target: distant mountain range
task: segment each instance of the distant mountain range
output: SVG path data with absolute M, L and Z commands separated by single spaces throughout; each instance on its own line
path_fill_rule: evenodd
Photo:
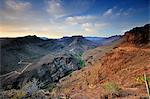
M 111 45 L 111 41 L 112 42 L 119 39 L 121 36 L 122 35 L 114 35 L 116 36 L 104 37 L 83 37 L 86 38 L 88 40 L 89 40 L 99 45 L 106 45 L 110 43 Z M 48 40 L 50 38 L 43 37 L 39 37 L 44 40 Z M 66 37 L 68 36 L 62 38 L 60 39 L 67 38 L 72 38 L 70 37 Z
M 106 37 L 87 37 L 85 38 L 96 43 L 100 45 L 108 45 L 117 40 L 121 38 L 121 35 L 114 35 L 116 36 Z

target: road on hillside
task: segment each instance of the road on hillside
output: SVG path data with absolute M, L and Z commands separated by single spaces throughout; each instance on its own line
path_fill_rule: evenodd
M 15 70 L 15 71 L 10 72 L 2 75 L 0 75 L 0 78 L 14 74 L 18 74 L 19 75 L 23 73 L 28 67 L 32 65 L 32 63 L 24 62 L 20 61 L 20 62 L 17 63 L 20 64 L 27 64 L 23 69 L 23 70 L 19 72 Z

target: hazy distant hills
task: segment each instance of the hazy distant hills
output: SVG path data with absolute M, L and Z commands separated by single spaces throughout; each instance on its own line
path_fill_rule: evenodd
M 121 38 L 121 36 L 119 35 L 114 35 L 116 36 L 106 37 L 87 37 L 85 38 L 96 43 L 100 45 L 108 45 L 117 40 Z

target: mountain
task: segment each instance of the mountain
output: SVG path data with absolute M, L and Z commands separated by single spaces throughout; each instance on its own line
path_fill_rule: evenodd
M 69 97 L 73 99 L 85 99 L 83 98 L 90 99 L 103 99 L 120 98 L 135 99 L 148 98 L 145 85 L 144 78 L 144 73 L 146 74 L 147 78 L 146 78 L 150 85 L 149 79 L 150 77 L 150 53 L 149 55 L 150 48 L 149 44 L 150 44 L 149 40 L 150 36 L 149 37 L 150 32 L 149 31 L 150 25 L 148 24 L 146 25 L 141 27 L 137 27 L 126 32 L 118 43 L 117 46 L 115 46 L 110 50 L 102 56 L 101 53 L 102 49 L 101 47 L 91 50 L 92 51 L 86 54 L 91 54 L 90 58 L 93 58 L 90 62 L 86 67 L 78 71 L 71 74 L 71 76 L 66 77 L 60 80 L 60 84 L 53 91 L 53 96 L 56 97 L 61 96 L 65 96 Z
M 98 45 L 97 44 L 93 42 L 88 40 L 82 36 L 74 36 L 72 37 L 73 41 L 65 48 L 68 50 L 74 53 L 82 53 L 87 50 L 93 48 L 97 47 Z
M 142 27 L 138 27 L 134 28 L 131 30 L 126 32 L 123 38 L 124 42 L 123 40 L 123 45 L 132 45 L 139 46 L 148 45 L 150 41 L 150 24 L 146 24 L 146 25 Z
M 83 52 L 85 52 L 90 49 L 96 48 L 99 45 L 91 41 L 86 39 L 85 37 L 81 36 L 64 37 L 59 39 L 48 39 L 44 40 L 36 36 L 24 36 L 26 37 L 12 38 L 0 38 L 2 56 L 1 57 L 1 65 L 3 69 L 1 71 L 2 77 L 0 77 L 1 79 L 3 89 L 8 89 L 12 88 L 16 89 L 21 88 L 29 81 L 30 81 L 34 78 L 41 82 L 46 86 L 51 86 L 51 84 L 58 82 L 61 78 L 67 75 L 76 70 L 78 70 L 84 67 L 85 63 L 82 57 Z
M 1 62 L 2 67 L 6 67 L 2 70 L 1 69 L 1 74 L 3 74 L 9 72 L 18 68 L 20 68 L 18 64 L 19 61 L 24 60 L 31 60 L 42 57 L 43 56 L 49 53 L 57 53 L 61 52 L 65 53 L 67 52 L 74 51 L 74 53 L 80 52 L 81 53 L 84 51 L 97 46 L 96 44 L 91 41 L 85 39 L 84 37 L 80 36 L 76 36 L 65 38 L 66 37 L 59 39 L 50 39 L 44 40 L 36 36 L 25 36 L 27 37 L 11 38 L 1 38 L 0 41 L 1 47 L 1 51 L 2 55 Z
M 25 36 L 27 37 L 11 38 L 2 38 L 0 39 L 1 49 L 1 67 L 3 68 L 0 73 L 3 74 L 17 69 L 20 65 L 18 63 L 19 61 L 24 60 L 28 60 L 30 57 L 30 59 L 34 58 L 39 57 L 48 53 L 49 51 L 39 46 L 40 43 L 44 42 L 43 40 L 35 36 Z

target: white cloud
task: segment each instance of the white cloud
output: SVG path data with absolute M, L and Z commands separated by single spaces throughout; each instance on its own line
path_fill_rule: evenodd
M 103 16 L 109 16 L 113 14 L 113 9 L 111 9 L 113 8 L 109 9 L 105 12 L 104 12 Z
M 99 16 L 89 15 L 85 15 L 87 16 L 80 16 L 68 17 L 65 19 L 65 23 L 68 25 L 79 26 L 83 31 L 84 32 L 90 34 L 88 33 L 92 34 L 95 34 L 96 32 L 96 34 L 100 32 L 101 29 L 108 28 L 109 24 L 104 22 L 101 22 L 101 17 Z
M 90 23 L 86 23 L 82 24 L 82 27 L 86 32 L 91 33 L 95 33 L 97 31 L 94 29 L 94 25 Z
M 48 6 L 46 10 L 50 15 L 56 17 L 60 17 L 65 15 L 64 7 L 62 5 L 60 0 L 50 0 L 52 1 L 48 1 Z
M 20 11 L 28 9 L 32 6 L 31 3 L 27 2 L 22 2 L 18 1 L 18 2 L 15 0 L 6 0 L 6 7 L 9 9 L 13 10 Z
M 97 18 L 94 16 L 86 15 L 88 16 L 80 16 L 68 17 L 65 19 L 66 23 L 73 24 L 71 25 L 81 24 L 93 21 Z
M 71 0 L 71 2 L 64 2 L 61 0 L 48 0 L 46 3 L 46 10 L 49 14 L 51 17 L 56 18 L 60 18 L 66 16 L 70 16 L 74 15 L 73 16 L 77 14 L 80 14 L 86 11 L 91 7 L 94 2 L 94 0 L 83 0 L 81 3 L 81 0 Z
M 109 25 L 105 23 L 85 23 L 81 25 L 84 30 L 89 33 L 98 33 L 99 31 L 100 30 L 108 27 Z
M 115 17 L 122 16 L 127 16 L 134 12 L 135 11 L 131 8 L 124 10 L 126 9 L 119 8 L 115 6 L 114 7 L 107 9 L 103 14 L 103 16 Z

